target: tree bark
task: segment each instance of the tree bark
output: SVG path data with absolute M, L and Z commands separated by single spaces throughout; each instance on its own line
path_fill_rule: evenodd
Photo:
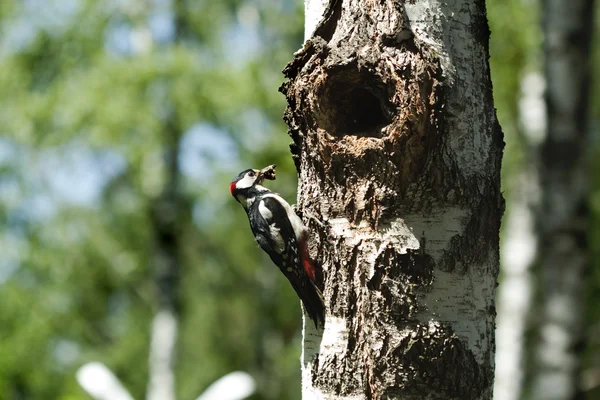
M 313 234 L 310 252 L 323 265 L 327 318 L 324 330 L 315 330 L 305 318 L 302 363 L 303 399 L 490 399 L 493 387 L 495 288 L 499 265 L 499 226 L 504 204 L 500 191 L 500 166 L 503 143 L 493 104 L 488 61 L 488 30 L 484 1 L 457 1 L 447 4 L 433 0 L 401 1 L 331 0 L 314 32 L 284 71 L 288 81 L 281 87 L 289 102 L 285 117 L 293 142 L 291 146 L 299 176 L 298 207 Z
M 589 263 L 587 232 L 589 184 L 586 171 L 586 152 L 589 147 L 588 116 L 590 65 L 590 45 L 593 28 L 593 0 L 579 0 L 567 3 L 560 0 L 544 0 L 543 13 L 545 72 L 547 84 L 546 101 L 548 120 L 547 135 L 540 148 L 539 167 L 543 194 L 541 211 L 536 218 L 540 237 L 540 267 L 542 296 L 540 338 L 536 353 L 537 358 L 532 391 L 534 399 L 556 400 L 575 398 L 579 385 L 579 357 L 583 347 L 583 302 L 584 276 Z

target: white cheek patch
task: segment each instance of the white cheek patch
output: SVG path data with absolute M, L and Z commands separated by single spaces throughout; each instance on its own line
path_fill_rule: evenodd
M 250 188 L 254 183 L 256 179 L 255 177 L 251 177 L 247 175 L 246 176 L 237 182 L 236 187 L 238 189 L 243 189 Z

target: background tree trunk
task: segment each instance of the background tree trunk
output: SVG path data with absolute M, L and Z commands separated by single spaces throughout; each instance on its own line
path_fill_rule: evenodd
M 543 4 L 543 16 L 545 67 L 547 86 L 546 98 L 548 121 L 547 135 L 540 148 L 540 173 L 542 189 L 542 208 L 536 219 L 540 235 L 540 289 L 542 293 L 540 339 L 536 353 L 537 363 L 534 374 L 532 391 L 534 399 L 570 399 L 575 397 L 578 389 L 579 367 L 579 354 L 583 349 L 583 334 L 582 330 L 584 275 L 589 263 L 588 255 L 587 230 L 589 186 L 585 155 L 589 145 L 588 118 L 590 46 L 593 29 L 593 0 L 580 0 L 566 3 L 559 0 L 545 0 Z
M 501 250 L 501 282 L 497 295 L 496 360 L 495 365 L 494 400 L 516 400 L 521 399 L 525 376 L 526 340 L 527 323 L 531 313 L 533 298 L 533 279 L 532 268 L 537 256 L 539 236 L 535 224 L 535 216 L 539 210 L 541 193 L 537 157 L 540 142 L 545 134 L 546 124 L 545 103 L 543 97 L 545 86 L 543 76 L 538 72 L 530 72 L 520 81 L 519 117 L 520 121 L 519 138 L 523 148 L 523 164 L 512 184 L 508 212 L 504 219 L 504 238 Z
M 403 3 L 395 1 L 332 0 L 309 40 L 283 71 L 290 80 L 281 87 L 289 102 L 285 117 L 293 140 L 292 149 L 299 174 L 298 205 L 313 233 L 311 255 L 323 265 L 327 316 L 324 332 L 316 331 L 305 318 L 303 357 L 303 399 L 381 399 L 390 398 L 491 399 L 494 355 L 494 296 L 499 264 L 498 240 L 503 201 L 500 192 L 500 166 L 503 143 L 501 130 L 495 117 L 487 59 L 489 34 L 483 1 L 456 1 L 450 5 L 431 0 Z M 309 214 L 326 223 L 321 228 Z
M 152 320 L 149 356 L 149 377 L 147 391 L 147 400 L 176 400 L 175 373 L 176 348 L 179 328 L 179 291 L 181 276 L 181 266 L 180 255 L 183 209 L 186 205 L 180 191 L 179 146 L 182 133 L 182 129 L 177 122 L 172 104 L 165 104 L 167 116 L 164 124 L 163 153 L 163 185 L 162 192 L 151 204 L 151 219 L 153 224 L 155 240 L 154 259 L 154 277 L 157 300 L 157 311 Z M 172 40 L 176 43 L 184 37 L 186 25 L 183 16 L 184 10 L 182 0 L 175 0 L 173 4 L 175 33 Z
M 175 376 L 174 369 L 176 345 L 179 321 L 178 302 L 179 283 L 181 272 L 181 265 L 179 260 L 181 207 L 183 203 L 180 197 L 179 190 L 178 146 L 180 137 L 179 130 L 173 125 L 165 127 L 165 150 L 164 154 L 165 174 L 165 183 L 161 196 L 152 203 L 152 219 L 155 231 L 155 251 L 154 256 L 155 280 L 158 309 L 152 322 L 149 364 L 149 378 L 147 394 L 147 400 L 172 400 L 176 399 L 175 390 Z

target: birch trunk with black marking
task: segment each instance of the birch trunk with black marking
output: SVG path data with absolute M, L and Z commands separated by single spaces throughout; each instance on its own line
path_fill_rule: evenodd
M 579 385 L 580 353 L 584 348 L 583 319 L 585 274 L 589 266 L 589 246 L 587 240 L 587 232 L 589 184 L 586 162 L 590 139 L 588 131 L 588 115 L 591 53 L 590 45 L 594 24 L 594 0 L 579 0 L 568 2 L 557 0 L 545 0 L 543 4 L 544 51 L 545 59 L 547 122 L 547 134 L 539 150 L 539 167 L 542 191 L 542 205 L 536 221 L 540 237 L 539 256 L 542 324 L 540 328 L 540 339 L 536 352 L 537 363 L 533 376 L 532 399 L 563 400 L 578 398 Z
M 149 354 L 149 377 L 146 396 L 147 400 L 176 400 L 175 373 L 176 351 L 179 328 L 179 289 L 181 277 L 181 262 L 180 255 L 182 224 L 187 206 L 180 191 L 179 148 L 182 129 L 177 122 L 172 109 L 164 125 L 163 148 L 163 163 L 164 179 L 161 194 L 152 200 L 150 210 L 154 236 L 153 261 L 155 286 L 157 302 L 157 309 L 152 321 Z M 174 10 L 175 34 L 172 41 L 177 42 L 182 39 L 186 25 L 182 0 L 175 0 L 173 4 Z
M 490 399 L 492 394 L 494 353 L 494 296 L 499 265 L 499 226 L 504 204 L 500 191 L 500 167 L 503 144 L 502 133 L 495 116 L 488 62 L 488 30 L 484 1 L 460 0 L 447 3 L 434 0 L 332 0 L 323 7 L 323 1 L 309 0 L 306 15 L 322 15 L 317 24 L 306 22 L 308 40 L 283 72 L 289 80 L 281 87 L 289 102 L 285 116 L 293 142 L 291 147 L 299 174 L 298 207 L 312 233 L 310 252 L 323 267 L 327 317 L 324 330 L 316 330 L 305 318 L 302 363 L 303 399 Z
M 174 125 L 170 125 L 165 128 L 165 148 L 164 153 L 166 174 L 167 178 L 160 196 L 152 202 L 151 216 L 154 230 L 155 244 L 153 257 L 155 286 L 157 301 L 157 311 L 153 318 L 151 330 L 151 338 L 149 356 L 149 378 L 147 390 L 147 400 L 176 400 L 174 365 L 179 324 L 179 284 L 181 276 L 181 266 L 179 254 L 180 248 L 180 230 L 182 201 L 179 190 L 178 145 L 180 137 L 179 130 Z

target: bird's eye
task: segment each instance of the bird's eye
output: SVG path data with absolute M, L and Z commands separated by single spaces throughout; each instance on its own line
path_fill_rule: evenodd
M 256 174 L 252 171 L 248 173 L 249 178 L 250 177 L 254 177 L 255 175 Z

